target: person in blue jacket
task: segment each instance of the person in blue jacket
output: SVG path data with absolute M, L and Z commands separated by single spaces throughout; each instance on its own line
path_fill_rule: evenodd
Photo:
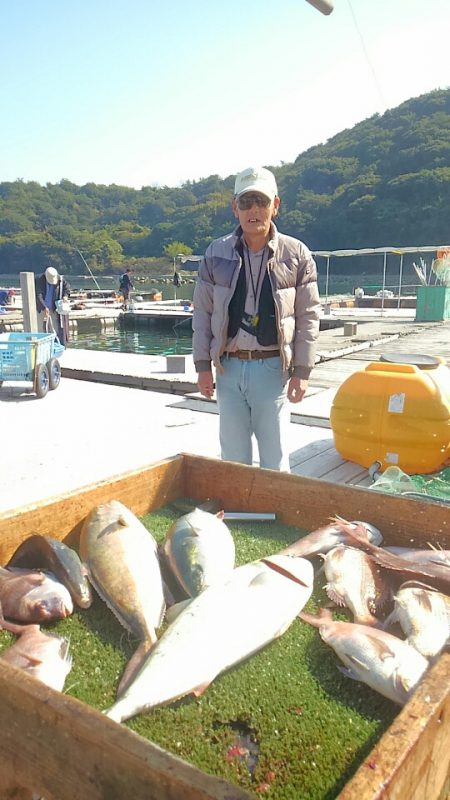
M 35 283 L 36 305 L 38 313 L 38 331 L 51 333 L 54 329 L 62 345 L 66 345 L 69 335 L 68 315 L 62 315 L 57 312 L 57 300 L 66 299 L 70 296 L 70 286 L 63 276 L 59 275 L 57 270 L 53 267 L 47 267 L 44 272 L 35 278 Z

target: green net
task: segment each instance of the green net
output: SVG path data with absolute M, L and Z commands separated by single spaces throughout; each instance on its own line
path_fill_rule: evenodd
M 398 468 L 393 466 L 388 468 L 378 477 L 370 488 L 373 490 L 397 494 L 422 494 L 428 497 L 445 501 L 450 503 L 450 467 L 446 467 L 437 472 L 425 475 L 421 474 L 413 475 L 408 475 Z

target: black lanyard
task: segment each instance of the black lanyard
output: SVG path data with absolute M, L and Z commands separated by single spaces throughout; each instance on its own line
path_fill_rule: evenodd
M 246 244 L 247 260 L 248 266 L 251 284 L 254 297 L 255 304 L 256 304 L 259 287 L 263 273 L 263 265 L 266 249 L 265 245 L 263 249 L 256 282 L 256 288 L 255 286 L 249 250 L 248 246 Z

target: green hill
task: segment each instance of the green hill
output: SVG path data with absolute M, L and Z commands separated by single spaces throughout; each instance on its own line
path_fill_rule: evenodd
M 435 91 L 407 101 L 381 115 L 376 115 L 300 154 L 294 163 L 272 168 L 276 175 L 282 202 L 279 223 L 280 230 L 303 239 L 313 250 L 368 247 L 445 244 L 450 241 L 450 89 Z M 178 188 L 143 187 L 139 190 L 121 186 L 88 184 L 80 187 L 66 180 L 44 186 L 34 182 L 0 182 L 0 273 L 16 273 L 22 270 L 40 271 L 48 262 L 65 272 L 83 272 L 77 249 L 81 251 L 91 267 L 96 273 L 118 271 L 126 264 L 143 273 L 164 265 L 165 248 L 173 243 L 201 254 L 212 239 L 232 229 L 233 221 L 229 206 L 235 177 L 222 178 L 213 175 L 201 180 L 189 182 Z

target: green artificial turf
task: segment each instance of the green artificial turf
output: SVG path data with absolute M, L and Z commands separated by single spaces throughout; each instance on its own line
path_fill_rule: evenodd
M 322 642 L 316 629 L 297 619 L 282 637 L 248 660 L 218 677 L 199 699 L 189 697 L 124 723 L 133 730 L 206 772 L 226 779 L 255 795 L 278 800 L 333 800 L 398 713 L 398 707 L 362 684 L 345 678 L 336 668 L 339 662 L 333 651 Z M 128 660 L 138 644 L 120 625 L 97 595 L 90 610 L 76 609 L 74 615 L 50 627 L 54 632 L 70 637 L 73 667 L 66 680 L 66 693 L 102 710 L 113 704 L 118 680 Z M 277 552 L 301 536 L 299 529 L 277 523 L 228 523 L 235 540 L 237 565 Z M 163 540 L 171 524 L 180 514 L 168 507 L 141 518 L 158 542 Z M 328 601 L 322 587 L 325 579 L 322 575 L 317 578 L 315 592 L 305 609 L 313 613 Z M 0 633 L 0 651 L 13 640 L 9 634 Z M 345 619 L 345 611 L 334 615 Z

